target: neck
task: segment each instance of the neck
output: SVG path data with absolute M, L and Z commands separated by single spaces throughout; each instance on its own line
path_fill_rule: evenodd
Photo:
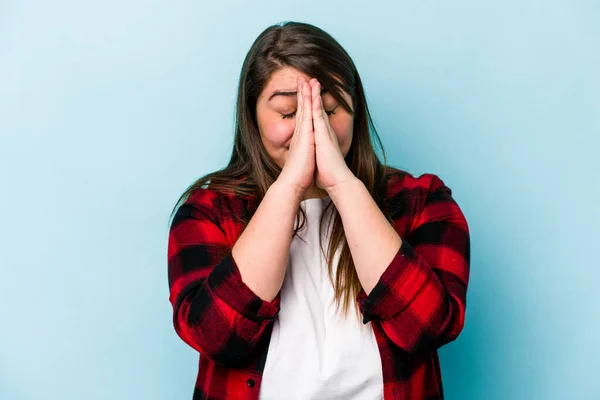
M 305 191 L 303 200 L 309 199 L 312 198 L 322 198 L 328 196 L 328 193 L 324 190 L 313 185 L 308 188 Z

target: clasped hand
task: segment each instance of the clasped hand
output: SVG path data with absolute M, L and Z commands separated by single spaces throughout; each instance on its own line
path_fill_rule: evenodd
M 347 166 L 336 135 L 329 121 L 329 117 L 324 109 L 321 93 L 321 86 L 317 79 L 313 78 L 308 82 L 302 77 L 298 77 L 299 85 L 302 91 L 303 102 L 310 101 L 312 106 L 303 109 L 310 110 L 310 115 L 304 115 L 301 117 L 312 119 L 312 123 L 313 128 L 310 133 L 314 135 L 315 151 L 315 169 L 314 180 L 315 186 L 328 192 L 337 186 L 351 179 L 355 178 L 353 173 Z

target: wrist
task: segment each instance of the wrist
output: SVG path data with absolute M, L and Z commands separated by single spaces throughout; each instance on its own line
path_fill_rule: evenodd
M 277 180 L 269 187 L 268 192 L 277 192 L 276 196 L 281 196 L 286 197 L 293 201 L 297 202 L 299 204 L 303 197 L 305 190 L 296 185 L 291 184 L 281 181 Z
M 327 189 L 328 194 L 334 203 L 341 197 L 343 197 L 345 193 L 349 193 L 354 191 L 361 186 L 364 187 L 363 182 L 354 175 L 353 175 L 341 182 Z

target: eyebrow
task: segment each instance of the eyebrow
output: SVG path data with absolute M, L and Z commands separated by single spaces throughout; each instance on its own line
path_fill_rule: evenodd
M 297 95 L 297 91 L 293 90 L 275 90 L 271 95 L 268 100 L 269 103 L 273 98 L 277 96 L 296 97 Z M 328 91 L 330 90 L 323 88 L 325 89 L 322 89 L 320 94 L 322 95 L 330 92 Z

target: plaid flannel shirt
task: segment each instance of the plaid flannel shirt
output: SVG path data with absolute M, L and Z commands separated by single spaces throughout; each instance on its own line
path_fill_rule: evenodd
M 417 176 L 388 166 L 386 207 L 403 242 L 400 249 L 368 296 L 361 290 L 356 299 L 365 324 L 370 321 L 381 357 L 385 400 L 443 399 L 441 373 L 437 349 L 457 338 L 464 325 L 467 289 L 470 266 L 470 238 L 466 219 L 451 194 L 451 190 L 434 173 Z M 239 216 L 246 215 L 252 197 L 243 198 L 203 188 L 195 191 L 177 210 L 170 228 L 168 243 L 168 276 L 174 328 L 182 340 L 200 353 L 193 400 L 244 399 L 258 399 L 273 323 L 280 309 L 280 292 L 272 302 L 263 301 L 242 280 L 231 250 L 243 227 Z

